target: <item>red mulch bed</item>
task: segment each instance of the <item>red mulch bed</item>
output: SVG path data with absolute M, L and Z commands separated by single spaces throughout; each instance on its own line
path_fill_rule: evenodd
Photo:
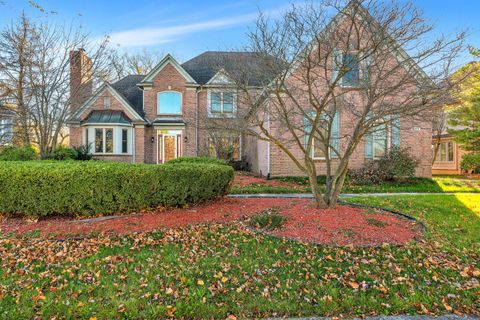
M 330 209 L 319 209 L 313 206 L 312 200 L 306 199 L 281 199 L 271 198 L 231 199 L 227 198 L 210 203 L 184 209 L 160 210 L 154 212 L 133 214 L 111 218 L 87 220 L 78 220 L 60 217 L 43 219 L 36 222 L 31 222 L 18 218 L 6 218 L 0 221 L 0 232 L 5 233 L 13 232 L 19 235 L 38 230 L 43 234 L 53 234 L 59 238 L 88 235 L 98 233 L 126 234 L 138 232 L 146 232 L 157 229 L 181 227 L 205 223 L 221 223 L 242 220 L 266 209 L 274 207 L 280 208 L 280 214 L 284 215 L 289 218 L 283 228 L 271 233 L 277 236 L 322 244 L 345 245 L 349 244 L 358 245 L 379 245 L 384 243 L 403 244 L 420 236 L 417 226 L 410 221 L 385 212 L 368 212 L 364 209 L 341 206 Z
M 237 173 L 235 176 L 234 181 L 234 186 L 241 187 L 245 187 L 254 184 L 274 186 L 280 186 L 291 187 L 296 188 L 294 187 L 299 187 L 297 184 L 293 183 L 284 182 L 279 180 L 267 180 L 266 178 L 258 177 L 252 175 L 246 174 L 241 174 Z

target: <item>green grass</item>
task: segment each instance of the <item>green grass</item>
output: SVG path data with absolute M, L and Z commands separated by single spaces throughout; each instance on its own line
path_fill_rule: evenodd
M 412 214 L 426 223 L 428 230 L 425 241 L 401 247 L 391 246 L 372 248 L 328 247 L 302 244 L 243 231 L 236 225 L 208 225 L 189 228 L 111 238 L 107 236 L 82 240 L 59 242 L 32 237 L 16 238 L 8 235 L 0 236 L 0 319 L 41 318 L 53 317 L 83 319 L 124 319 L 163 318 L 170 315 L 181 318 L 225 318 L 231 313 L 240 318 L 257 318 L 271 316 L 350 316 L 396 314 L 414 314 L 427 310 L 438 315 L 455 311 L 479 315 L 478 276 L 472 273 L 480 267 L 480 195 L 453 196 L 393 196 L 388 199 L 367 197 L 351 199 L 355 201 L 386 206 Z
M 402 192 L 425 193 L 457 193 L 461 192 L 470 193 L 480 193 L 480 180 L 469 179 L 460 177 L 437 176 L 432 179 L 422 178 L 414 178 L 407 181 L 390 182 L 386 182 L 379 184 L 357 184 L 347 181 L 343 189 L 343 193 L 391 193 Z M 311 193 L 307 178 L 303 177 L 280 177 L 274 179 L 290 184 L 283 186 L 273 186 L 259 183 L 241 187 L 236 186 L 232 189 L 231 194 L 285 193 Z M 318 177 L 320 188 L 324 191 L 325 177 Z
M 269 231 L 278 229 L 282 227 L 286 221 L 286 217 L 279 214 L 278 208 L 274 207 L 275 208 L 268 209 L 261 213 L 256 215 L 249 219 L 248 223 L 250 227 Z

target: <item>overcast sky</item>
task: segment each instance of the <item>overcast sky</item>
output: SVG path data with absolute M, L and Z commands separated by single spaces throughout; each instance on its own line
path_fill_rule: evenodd
M 171 53 L 182 62 L 206 50 L 222 50 L 238 48 L 245 42 L 245 34 L 251 26 L 259 10 L 274 14 L 283 11 L 293 1 L 277 0 L 166 0 L 145 0 L 139 1 L 125 0 L 35 0 L 49 13 L 49 17 L 59 23 L 72 21 L 82 26 L 93 38 L 107 34 L 111 36 L 112 42 L 124 50 L 136 51 L 145 48 L 163 53 Z M 438 33 L 451 33 L 464 29 L 469 29 L 468 43 L 480 48 L 480 20 L 477 15 L 480 10 L 480 0 L 413 0 L 418 7 L 424 10 L 426 16 L 434 22 Z M 45 15 L 32 6 L 28 0 L 0 0 L 0 28 L 10 23 L 23 11 L 33 19 Z M 462 59 L 466 62 L 472 59 L 466 52 Z

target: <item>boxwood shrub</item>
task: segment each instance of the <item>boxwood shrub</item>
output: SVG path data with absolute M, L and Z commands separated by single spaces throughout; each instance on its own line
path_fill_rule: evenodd
M 110 162 L 76 162 L 33 161 L 29 162 L 3 162 L 0 167 L 0 213 L 18 214 L 34 217 L 63 214 L 73 214 L 85 216 L 117 212 L 126 212 L 159 205 L 170 206 L 180 206 L 196 203 L 223 195 L 229 192 L 234 174 L 232 168 L 224 165 L 197 163 L 180 163 L 169 165 L 126 164 Z
M 225 165 L 229 165 L 226 160 L 209 157 L 180 157 L 166 162 L 166 164 L 191 163 L 201 163 L 205 164 L 206 163 L 210 164 Z

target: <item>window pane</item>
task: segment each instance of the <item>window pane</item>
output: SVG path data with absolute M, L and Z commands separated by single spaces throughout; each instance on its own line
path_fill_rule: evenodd
M 106 133 L 105 153 L 113 153 L 113 129 L 105 129 Z
M 234 101 L 233 93 L 224 93 L 223 96 L 223 112 L 228 113 L 232 113 L 233 111 L 233 99 Z
M 454 159 L 454 155 L 453 142 L 448 142 L 448 161 L 452 162 Z
M 221 94 L 212 92 L 211 95 L 211 112 L 213 113 L 217 113 L 221 112 Z
M 98 153 L 103 153 L 103 129 L 95 129 L 95 152 Z
M 380 126 L 379 127 L 378 126 L 373 134 L 373 148 L 374 156 L 375 158 L 379 158 L 384 157 L 387 146 L 387 132 L 385 124 Z
M 441 161 L 445 162 L 447 157 L 446 156 L 446 151 L 447 153 L 446 147 L 446 143 L 441 143 L 440 148 L 440 161 Z
M 357 60 L 355 56 L 351 54 L 345 54 L 344 57 L 344 63 L 343 65 L 345 69 L 342 82 L 344 86 L 356 86 L 358 85 L 359 75 L 359 65 Z
M 126 129 L 122 129 L 122 153 L 128 153 L 128 130 Z
M 161 114 L 180 114 L 181 112 L 181 94 L 177 92 L 163 92 L 158 94 L 158 113 Z
M 314 138 L 313 139 L 313 158 L 325 158 L 325 154 L 324 150 L 325 146 L 320 139 Z

